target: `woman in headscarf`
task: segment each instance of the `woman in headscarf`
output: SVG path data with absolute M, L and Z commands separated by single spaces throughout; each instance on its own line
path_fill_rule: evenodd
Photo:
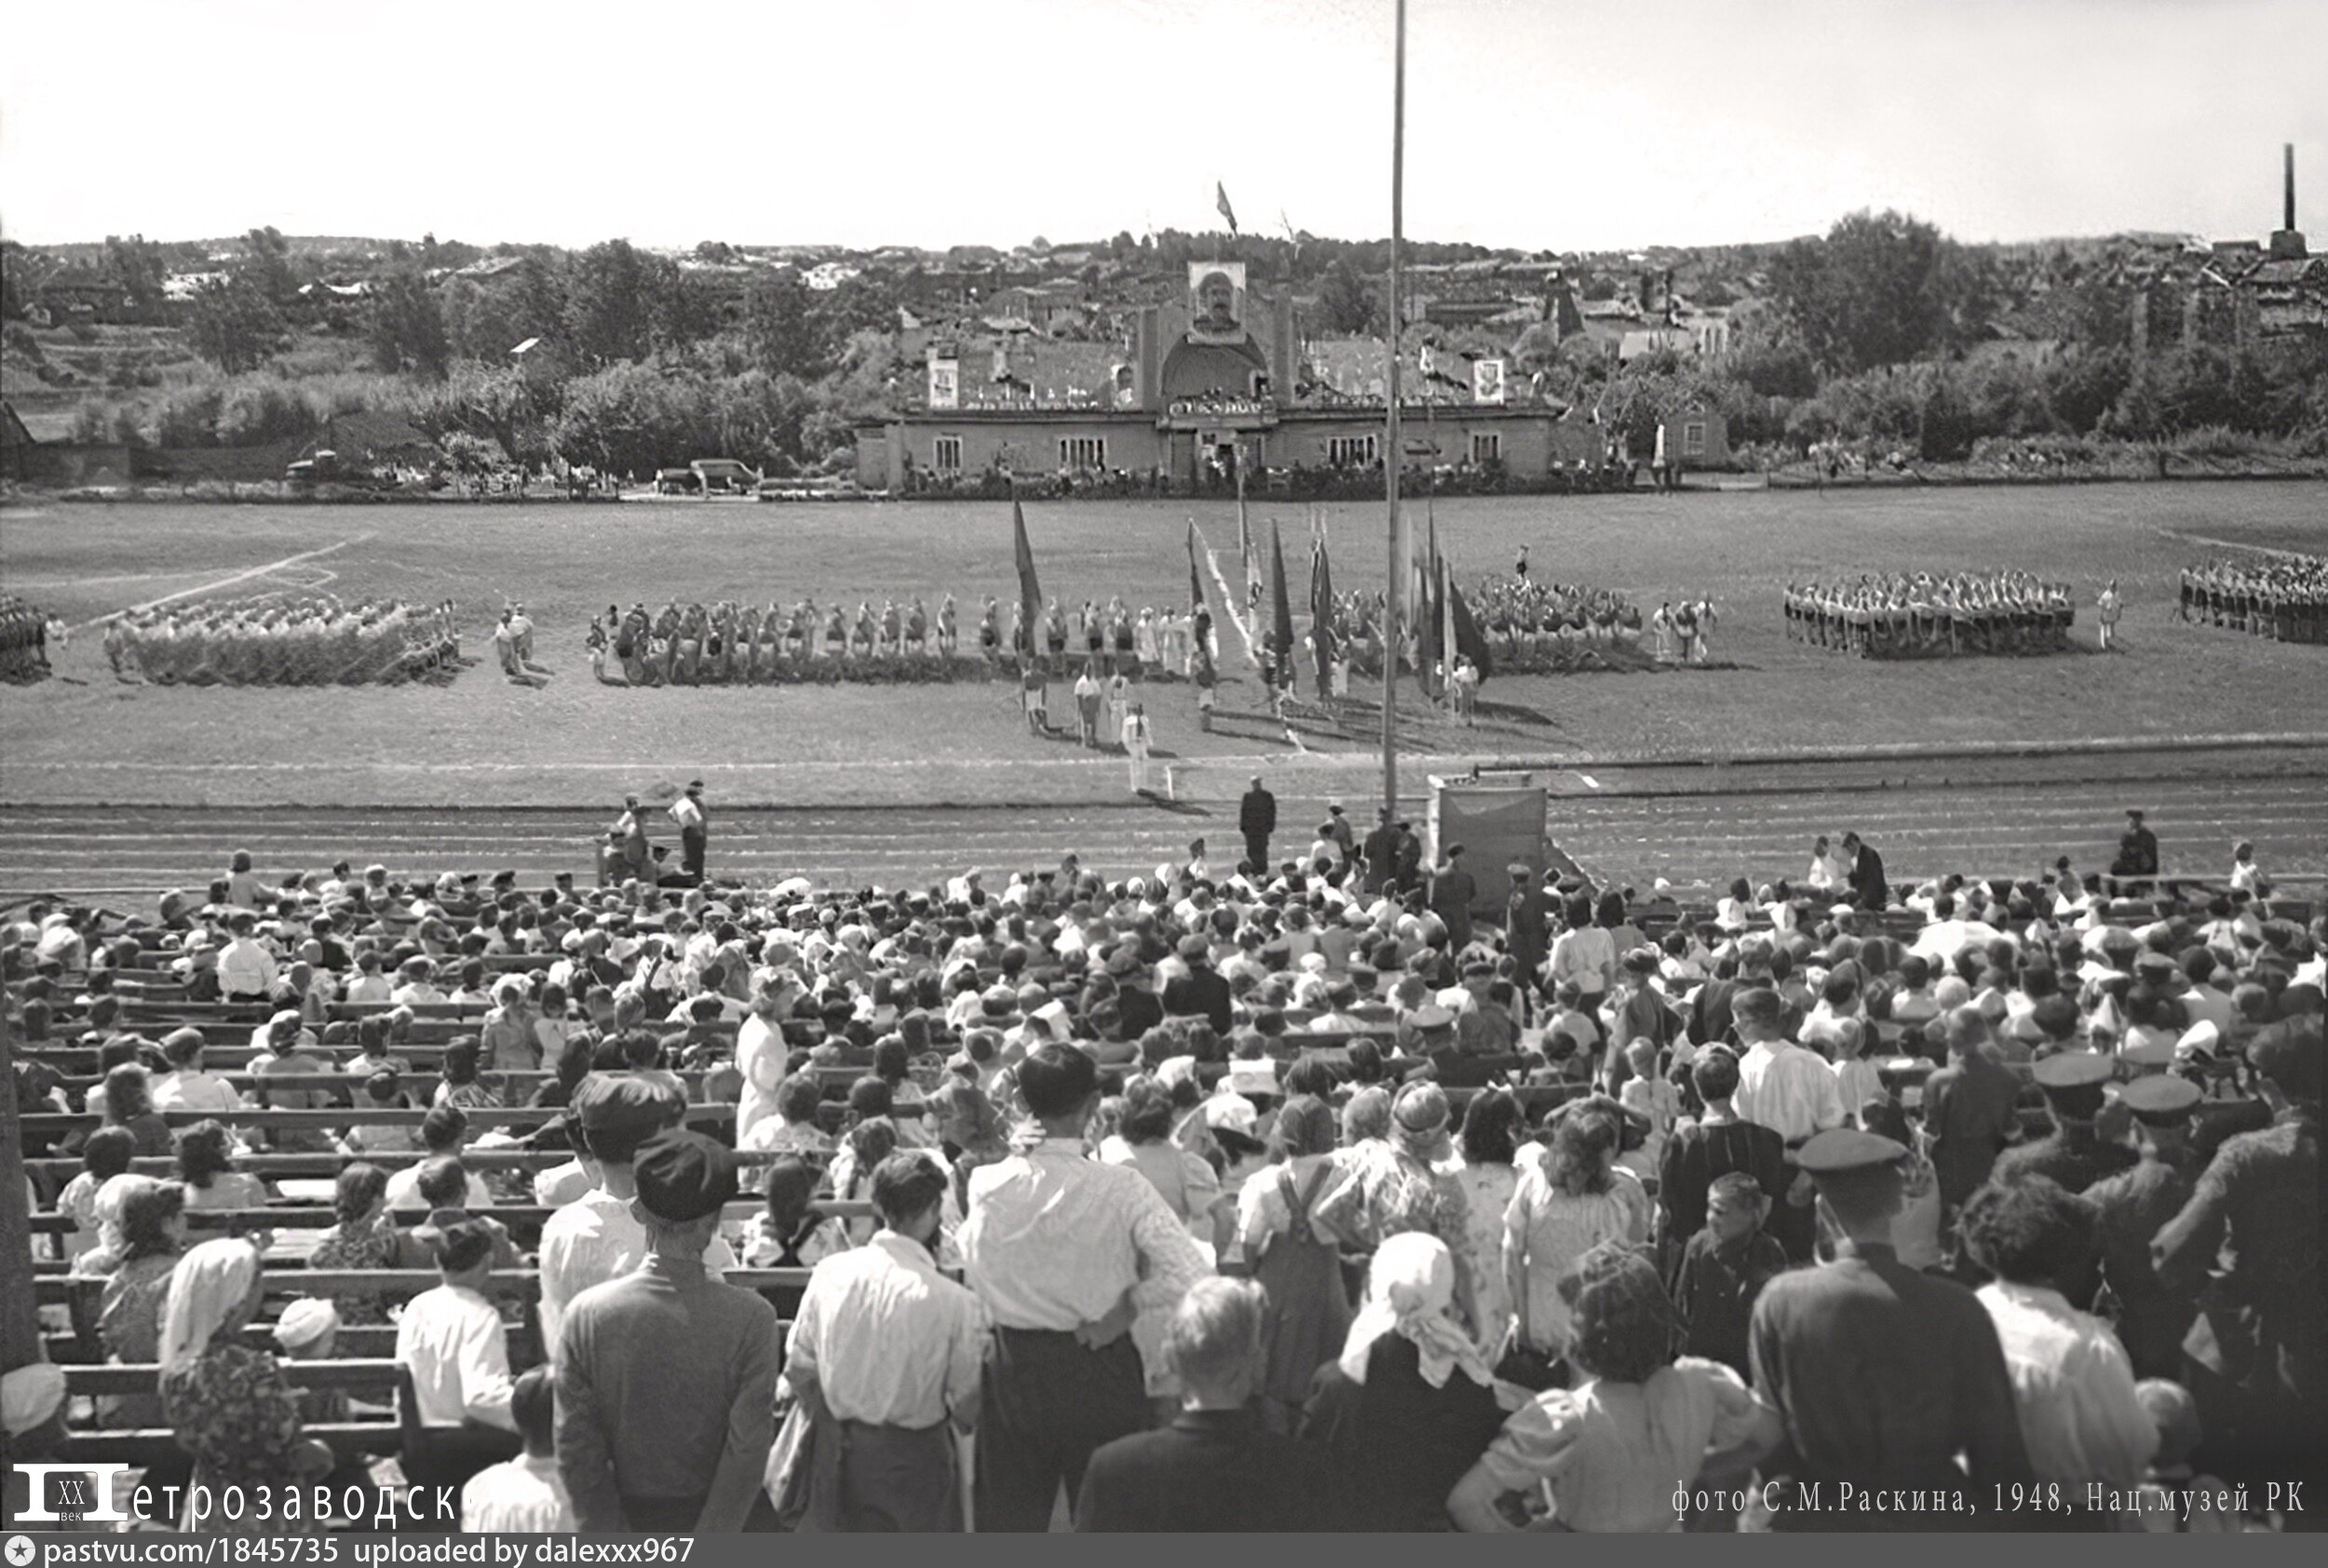
M 336 1179 L 333 1204 L 335 1223 L 324 1231 L 309 1258 L 309 1267 L 316 1270 L 366 1270 L 390 1267 L 398 1251 L 398 1231 L 386 1210 L 387 1173 L 379 1166 L 359 1162 L 343 1168 Z M 336 1303 L 345 1324 L 374 1325 L 387 1322 L 385 1305 L 374 1296 L 340 1297 Z
M 1569 1348 L 1569 1313 L 1558 1284 L 1584 1254 L 1605 1240 L 1644 1247 L 1648 1237 L 1651 1204 L 1638 1179 L 1613 1164 L 1620 1144 L 1620 1112 L 1610 1102 L 1597 1098 L 1563 1109 L 1547 1156 L 1527 1162 L 1505 1216 L 1502 1258 L 1505 1284 L 1512 1296 L 1517 1346 L 1542 1358 L 1553 1384 L 1564 1382 L 1557 1366 Z
M 172 1276 L 161 1318 L 159 1388 L 166 1415 L 196 1466 L 183 1528 L 237 1534 L 308 1534 L 320 1528 L 311 1517 L 285 1519 L 287 1488 L 318 1480 L 331 1469 L 329 1452 L 303 1440 L 299 1402 L 273 1355 L 239 1343 L 239 1332 L 257 1307 L 264 1283 L 260 1254 L 244 1239 L 218 1239 L 199 1245 L 180 1259 Z M 223 1504 L 229 1487 L 238 1487 L 245 1503 L 238 1517 L 227 1517 Z M 273 1500 L 268 1519 L 258 1518 L 260 1497 Z M 196 1516 L 196 1507 L 207 1499 L 208 1512 Z
M 1352 1529 L 1409 1532 L 1449 1529 L 1446 1503 L 1454 1485 L 1492 1440 L 1506 1416 L 1491 1372 L 1455 1310 L 1455 1260 L 1444 1241 L 1410 1231 L 1386 1238 L 1370 1264 L 1367 1291 L 1337 1361 L 1320 1374 L 1318 1390 L 1305 1414 L 1304 1439 L 1327 1443 L 1346 1475 L 1364 1478 L 1354 1493 Z
M 1238 1237 L 1253 1278 L 1266 1289 L 1264 1341 L 1267 1365 L 1262 1389 L 1268 1417 L 1288 1426 L 1306 1399 L 1317 1370 L 1338 1354 L 1348 1331 L 1351 1311 L 1335 1244 L 1312 1227 L 1309 1211 L 1329 1176 L 1335 1135 L 1333 1111 L 1321 1098 L 1305 1094 L 1290 1099 L 1279 1114 L 1271 1135 L 1282 1161 L 1248 1180 L 1238 1198 Z
M 100 1335 L 110 1362 L 150 1365 L 157 1359 L 161 1315 L 173 1271 L 183 1250 L 185 1195 L 181 1185 L 141 1176 L 130 1178 L 120 1197 L 120 1260 L 106 1277 L 100 1318 Z M 116 1396 L 99 1400 L 101 1421 L 110 1426 L 144 1427 L 161 1424 L 161 1404 L 157 1394 Z
M 1461 1242 L 1469 1222 L 1464 1188 L 1445 1166 L 1452 1160 L 1451 1111 L 1443 1090 L 1434 1082 L 1405 1085 L 1392 1101 L 1385 1153 L 1333 1180 L 1313 1209 L 1313 1223 L 1348 1250 L 1364 1254 L 1390 1237 L 1415 1230 L 1436 1236 L 1453 1247 Z M 1455 1266 L 1457 1302 L 1467 1318 L 1474 1306 L 1470 1275 L 1458 1254 Z
M 1621 1243 L 1603 1243 L 1585 1254 L 1560 1285 L 1571 1314 L 1570 1360 L 1582 1378 L 1575 1388 L 1546 1390 L 1514 1414 L 1447 1497 L 1447 1511 L 1463 1530 L 1495 1532 L 1516 1528 L 1498 1502 L 1510 1494 L 1529 1494 L 1523 1510 L 1538 1528 L 1633 1533 L 1677 1531 L 1683 1522 L 1672 1498 L 1701 1477 L 1739 1479 L 1782 1440 L 1783 1423 L 1726 1365 L 1693 1358 L 1674 1358 L 1680 1327 L 1655 1267 Z

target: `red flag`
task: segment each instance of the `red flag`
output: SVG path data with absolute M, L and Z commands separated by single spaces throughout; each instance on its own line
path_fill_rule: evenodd
M 1233 236 L 1238 232 L 1237 221 L 1223 184 L 1216 180 L 1216 209 L 1228 224 Z
M 1422 579 L 1412 613 L 1417 645 L 1414 674 L 1425 696 L 1436 700 L 1440 694 L 1441 664 L 1449 657 L 1442 632 L 1441 572 L 1433 518 L 1429 526 L 1426 557 L 1420 563 Z
M 1200 608 L 1205 602 L 1197 556 L 1197 532 L 1192 519 L 1188 521 L 1186 542 L 1191 588 L 1191 609 Z
M 1043 646 L 1041 626 L 1042 604 L 1030 542 L 1025 527 L 1022 503 L 1013 499 L 1013 519 L 1015 561 L 1020 586 L 1022 619 L 1027 642 L 1026 651 L 1031 656 Z
M 1280 535 L 1277 521 L 1272 519 L 1272 623 L 1269 639 L 1275 652 L 1279 681 L 1290 690 L 1293 684 L 1293 653 L 1294 642 Z

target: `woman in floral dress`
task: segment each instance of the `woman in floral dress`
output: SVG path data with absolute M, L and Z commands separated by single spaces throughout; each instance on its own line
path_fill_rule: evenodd
M 359 1162 L 344 1168 L 337 1178 L 334 1199 L 336 1223 L 323 1233 L 308 1262 L 313 1270 L 362 1270 L 393 1267 L 398 1235 L 386 1209 L 386 1172 L 377 1166 Z M 386 1323 L 386 1309 L 376 1298 L 363 1297 L 336 1300 L 342 1321 L 350 1325 Z

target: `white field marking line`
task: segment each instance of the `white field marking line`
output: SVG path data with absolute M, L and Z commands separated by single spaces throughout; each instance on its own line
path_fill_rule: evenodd
M 2295 560 L 2309 559 L 2302 552 L 2192 534 L 2162 527 L 2157 530 L 2163 536 L 2216 548 L 2245 550 L 2275 557 Z
M 72 629 L 82 630 L 100 626 L 126 615 L 142 612 L 178 600 L 205 594 L 257 577 L 264 576 L 370 539 L 372 535 L 367 534 L 240 572 L 234 574 L 96 617 Z
M 1224 610 L 1244 642 L 1248 658 L 1258 668 L 1258 658 L 1252 631 L 1245 619 L 1237 611 L 1237 596 L 1232 591 L 1218 563 L 1218 553 L 1207 544 L 1205 550 L 1207 564 L 1220 591 Z

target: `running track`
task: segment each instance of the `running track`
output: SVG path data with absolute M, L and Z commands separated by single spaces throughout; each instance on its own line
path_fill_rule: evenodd
M 2099 769 L 2079 759 L 2030 759 L 1946 779 L 1929 766 L 1617 770 L 1558 776 L 1550 813 L 1552 842 L 1591 873 L 1642 885 L 1661 875 L 1685 894 L 1745 877 L 1800 876 L 1814 835 L 1855 829 L 1882 853 L 1894 882 L 1956 870 L 1986 875 L 2023 874 L 2067 852 L 2081 871 L 2105 871 L 2127 805 L 2145 808 L 2169 875 L 2220 880 L 2235 839 L 2253 838 L 2267 872 L 2302 895 L 2328 881 L 2328 762 L 2219 752 L 2123 759 Z M 399 875 L 511 869 L 530 886 L 562 870 L 587 884 L 607 813 L 584 809 L 62 807 L 0 805 L 0 899 L 58 891 L 138 897 L 218 876 L 235 848 L 250 848 L 264 873 L 380 860 Z M 921 885 L 979 864 L 997 889 L 1012 868 L 1050 868 L 1067 849 L 1110 876 L 1149 872 L 1201 834 L 1216 867 L 1241 855 L 1233 799 L 1202 804 L 724 811 L 712 802 L 711 872 L 762 885 L 799 873 L 819 885 Z M 1300 853 L 1324 812 L 1323 794 L 1280 790 L 1277 857 Z M 1370 802 L 1345 794 L 1362 833 Z M 658 843 L 677 836 L 658 815 L 651 823 Z M 1418 798 L 1408 808 L 1419 830 L 1424 807 Z

